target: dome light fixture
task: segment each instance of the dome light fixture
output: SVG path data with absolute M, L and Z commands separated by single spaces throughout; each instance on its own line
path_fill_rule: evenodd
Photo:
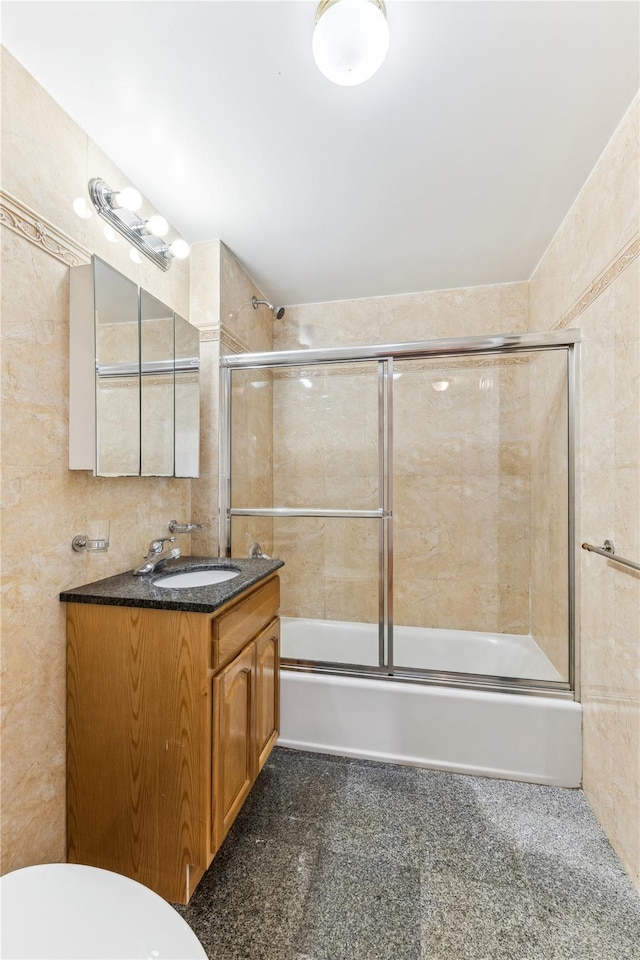
M 389 31 L 384 0 L 321 0 L 316 11 L 316 20 L 312 44 L 313 57 L 320 71 L 331 81 L 342 86 L 353 86 L 368 80 L 381 66 L 387 54 L 389 43 Z

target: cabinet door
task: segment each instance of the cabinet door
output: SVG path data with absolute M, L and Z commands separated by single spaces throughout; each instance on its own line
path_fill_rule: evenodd
M 256 639 L 256 735 L 257 773 L 261 770 L 278 738 L 279 730 L 279 705 L 280 675 L 279 671 L 280 659 L 279 655 L 280 621 L 276 618 Z
M 255 755 L 255 666 L 256 644 L 252 642 L 229 664 L 213 678 L 213 704 L 212 811 L 213 852 L 217 851 L 241 807 L 251 787 L 256 774 Z

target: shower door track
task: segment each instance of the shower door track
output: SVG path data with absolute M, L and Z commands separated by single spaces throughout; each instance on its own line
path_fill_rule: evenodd
M 575 483 L 577 352 L 575 348 L 580 339 L 579 330 L 560 330 L 540 333 L 505 334 L 374 345 L 238 354 L 220 356 L 220 435 L 219 458 L 219 543 L 226 556 L 231 556 L 231 519 L 235 516 L 275 518 L 294 517 L 367 518 L 380 520 L 379 549 L 379 667 L 292 658 L 286 668 L 300 671 L 327 673 L 541 696 L 579 699 L 576 630 Z M 568 538 L 568 681 L 542 681 L 496 676 L 405 668 L 393 669 L 393 579 L 392 448 L 393 360 L 454 357 L 564 350 L 567 354 Z M 344 510 L 309 507 L 301 508 L 273 507 L 231 507 L 231 376 L 233 370 L 348 363 L 359 361 L 378 361 L 379 461 L 379 507 L 372 510 Z

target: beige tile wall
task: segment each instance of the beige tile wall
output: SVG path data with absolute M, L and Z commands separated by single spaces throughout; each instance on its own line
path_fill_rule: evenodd
M 582 336 L 580 390 L 581 396 L 581 438 L 578 469 L 579 517 L 577 540 L 599 544 L 611 537 L 619 554 L 637 560 L 640 556 L 640 266 L 640 171 L 639 120 L 640 100 L 636 98 L 531 279 L 531 327 L 541 329 L 557 325 L 579 327 Z M 584 790 L 633 880 L 640 887 L 640 575 L 579 548 L 581 667 L 584 720 Z
M 528 362 L 512 366 L 479 359 L 465 362 L 396 363 L 394 455 L 395 513 L 394 599 L 396 624 L 529 633 L 528 454 Z M 367 375 L 347 376 L 344 368 L 326 376 L 312 367 L 292 376 L 279 375 L 274 382 L 274 492 L 277 505 L 369 509 L 377 506 L 377 408 L 375 363 Z M 528 291 L 524 283 L 342 302 L 294 306 L 276 324 L 275 349 L 408 341 L 527 329 Z M 356 620 L 364 614 L 377 621 L 376 589 L 378 541 L 376 521 L 343 522 L 350 565 L 336 559 L 348 587 L 343 600 L 337 588 L 322 590 L 323 578 L 332 582 L 333 544 L 326 521 L 277 523 L 274 549 L 288 562 L 282 576 L 287 615 Z M 452 381 L 447 392 L 435 393 L 430 384 L 439 378 Z M 338 521 L 331 521 L 331 537 L 335 538 Z
M 509 283 L 459 289 L 434 291 L 346 301 L 337 301 L 289 306 L 282 320 L 274 322 L 274 349 L 281 350 L 319 347 L 406 342 L 456 336 L 471 336 L 499 332 L 521 332 L 528 328 L 528 285 L 524 283 Z
M 273 477 L 274 504 L 278 506 L 341 509 L 377 509 L 378 472 L 377 364 L 369 362 L 363 365 L 347 364 L 331 368 L 316 366 L 275 371 L 273 382 L 273 402 L 274 444 Z M 377 621 L 377 585 L 378 523 L 370 519 L 306 519 L 274 522 L 274 550 L 287 561 L 282 573 L 283 613 L 288 616 L 313 616 L 325 619 Z
M 193 515 L 196 521 L 203 524 L 203 531 L 192 536 L 193 555 L 216 555 L 225 552 L 225 544 L 219 545 L 217 514 L 219 474 L 218 457 L 219 357 L 228 353 L 264 351 L 272 349 L 273 315 L 266 307 L 252 308 L 252 297 L 265 298 L 227 246 L 218 240 L 195 245 L 192 252 L 191 319 L 201 330 L 202 391 L 201 396 L 201 469 L 199 479 L 192 484 Z M 273 415 L 270 385 L 263 390 L 252 388 L 250 378 L 241 373 L 234 382 L 234 430 L 244 430 L 249 442 L 238 448 L 240 458 L 234 471 L 236 483 L 234 502 L 248 498 L 253 505 L 272 502 L 272 431 Z M 273 554 L 272 524 L 270 520 L 237 518 L 233 523 L 232 556 L 246 556 L 252 543 L 257 540 L 266 554 Z
M 25 228 L 2 226 L 2 457 L 3 491 L 2 528 L 2 743 L 1 824 L 2 872 L 37 862 L 65 860 L 65 612 L 57 597 L 60 591 L 137 565 L 151 539 L 167 532 L 168 519 L 190 517 L 190 481 L 179 480 L 95 478 L 88 473 L 68 471 L 68 351 L 69 269 L 52 234 L 39 234 L 25 222 Z M 85 194 L 90 176 L 102 176 L 116 186 L 127 181 L 9 54 L 2 53 L 2 188 L 76 243 L 86 246 L 183 314 L 188 310 L 189 263 L 177 263 L 165 274 L 151 263 L 135 266 L 129 258 L 127 243 L 107 244 L 98 216 L 83 222 L 72 211 L 73 198 Z M 107 554 L 81 554 L 71 551 L 71 537 L 86 530 L 88 521 L 105 517 L 111 520 L 111 546 Z

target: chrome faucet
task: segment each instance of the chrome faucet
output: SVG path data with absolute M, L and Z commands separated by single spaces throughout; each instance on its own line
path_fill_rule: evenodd
M 144 558 L 145 562 L 140 566 L 132 571 L 134 575 L 144 575 L 152 573 L 159 569 L 170 559 L 177 559 L 181 554 L 180 548 L 163 549 L 165 542 L 173 542 L 177 538 L 173 535 L 172 537 L 155 539 L 151 541 L 149 548 Z
M 261 545 L 257 542 L 252 542 L 248 555 L 248 559 L 271 559 L 268 555 L 263 552 Z

